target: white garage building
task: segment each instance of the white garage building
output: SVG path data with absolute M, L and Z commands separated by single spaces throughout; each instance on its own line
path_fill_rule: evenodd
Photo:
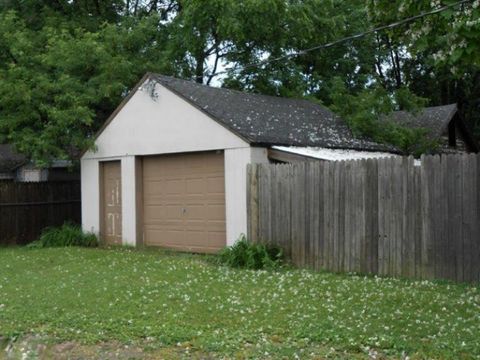
M 377 144 L 354 139 L 344 122 L 324 107 L 308 101 L 242 93 L 237 91 L 209 87 L 192 82 L 148 73 L 111 116 L 97 135 L 95 143 L 95 151 L 88 151 L 81 157 L 82 211 L 83 230 L 98 233 L 105 243 L 154 246 L 162 246 L 180 250 L 200 252 L 214 252 L 223 246 L 231 244 L 247 230 L 246 191 L 246 169 L 248 163 L 265 163 L 269 161 L 287 161 L 296 155 L 287 148 L 309 147 L 338 148 L 371 151 L 385 150 Z M 381 157 L 390 154 L 378 153 Z

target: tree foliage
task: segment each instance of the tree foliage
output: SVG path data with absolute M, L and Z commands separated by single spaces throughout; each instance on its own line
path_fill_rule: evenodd
M 120 26 L 115 24 L 105 25 L 97 32 L 90 32 L 81 28 L 64 26 L 56 27 L 45 26 L 40 32 L 30 28 L 12 11 L 1 14 L 0 21 L 0 124 L 0 139 L 14 144 L 19 151 L 29 155 L 42 166 L 55 158 L 67 158 L 92 145 L 91 135 L 100 125 L 137 80 L 148 70 L 162 70 L 162 63 L 152 60 L 161 57 L 162 32 L 157 31 L 158 18 L 151 17 L 139 20 L 131 19 Z
M 453 103 L 458 103 L 461 113 L 480 139 L 480 118 L 479 111 L 480 101 L 480 2 L 476 0 L 453 7 L 436 15 L 425 17 L 420 21 L 416 21 L 395 30 L 384 33 L 383 37 L 389 37 L 394 54 L 398 60 L 396 66 L 400 79 L 399 85 L 406 86 L 418 95 L 429 99 L 429 105 L 437 105 Z M 439 8 L 444 5 L 453 4 L 455 0 L 440 1 L 420 0 L 368 0 L 369 19 L 374 24 L 378 24 L 395 21 Z
M 43 165 L 55 158 L 67 158 L 92 145 L 92 136 L 144 72 L 152 71 L 253 92 L 292 97 L 307 97 L 331 106 L 347 119 L 355 133 L 399 146 L 407 152 L 422 152 L 430 145 L 424 132 L 398 128 L 379 121 L 397 108 L 408 109 L 413 101 L 416 107 L 458 102 L 466 121 L 480 133 L 480 62 L 480 17 L 478 0 L 394 29 L 372 34 L 325 49 L 288 57 L 284 56 L 433 9 L 454 1 L 400 0 L 247 0 L 243 1 L 225 0 L 5 0 L 0 3 L 0 141 L 13 143 L 19 150 Z M 279 58 L 283 58 L 257 67 L 250 64 Z M 226 68 L 235 70 L 217 77 Z M 427 100 L 418 103 L 419 96 Z
M 335 78 L 333 82 L 332 95 L 332 109 L 346 120 L 354 134 L 359 137 L 366 137 L 380 143 L 393 145 L 404 153 L 418 156 L 423 153 L 434 151 L 438 145 L 431 137 L 427 129 L 419 128 L 407 128 L 389 120 L 389 115 L 394 111 L 403 110 L 415 114 L 425 105 L 426 99 L 415 96 L 407 88 L 403 87 L 390 93 L 377 83 L 366 89 L 354 95 L 349 92 L 341 78 Z

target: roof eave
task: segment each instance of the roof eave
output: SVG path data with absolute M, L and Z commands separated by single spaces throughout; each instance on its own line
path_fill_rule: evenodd
M 311 144 L 307 145 L 303 144 L 281 143 L 259 142 L 251 142 L 250 145 L 257 147 L 265 147 L 269 148 L 274 146 L 293 147 L 319 147 L 326 148 L 334 150 L 350 150 L 354 151 L 377 152 L 386 152 L 399 155 L 404 154 L 401 150 L 393 148 L 376 148 L 378 149 L 361 147 L 347 146 L 331 146 L 323 144 Z

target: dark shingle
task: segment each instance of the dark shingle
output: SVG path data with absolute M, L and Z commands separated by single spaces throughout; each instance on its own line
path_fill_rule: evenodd
M 222 88 L 215 88 L 188 81 L 160 75 L 153 75 L 158 82 L 185 99 L 208 114 L 217 121 L 252 144 L 294 146 L 309 146 L 350 149 L 394 151 L 394 148 L 368 141 L 354 138 L 345 122 L 325 107 L 309 101 L 253 94 Z
M 432 138 L 439 138 L 447 131 L 448 125 L 457 111 L 457 104 L 451 104 L 449 105 L 439 106 L 426 108 L 422 110 L 417 114 L 413 114 L 405 111 L 398 111 L 391 114 L 390 119 L 400 125 L 411 128 L 424 128 L 428 130 L 429 134 Z
M 14 150 L 12 145 L 6 144 L 0 144 L 0 172 L 4 173 L 5 172 L 10 172 L 14 170 L 18 167 L 22 165 L 26 162 L 26 157 L 23 155 L 18 153 Z

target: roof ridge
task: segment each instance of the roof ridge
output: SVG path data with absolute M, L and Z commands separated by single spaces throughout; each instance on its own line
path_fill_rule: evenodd
M 442 108 L 455 107 L 455 110 L 458 110 L 458 106 L 457 103 L 450 103 L 452 104 L 440 105 L 432 106 L 428 106 L 420 108 L 421 111 L 429 110 L 433 110 Z M 392 112 L 395 113 L 412 113 L 411 111 L 407 110 L 396 110 Z
M 216 87 L 205 84 L 201 84 L 193 80 L 189 79 L 185 79 L 172 76 L 155 73 L 149 73 L 153 76 L 159 78 L 164 78 L 179 81 L 185 82 L 189 84 L 194 85 L 198 87 L 202 87 L 214 90 L 215 91 L 229 91 L 243 96 L 248 95 L 246 96 L 262 97 L 276 99 L 288 100 L 293 101 L 300 101 L 304 102 L 321 107 L 330 111 L 326 106 L 304 98 L 279 96 L 245 91 L 223 87 Z
M 252 93 L 231 89 L 214 87 L 192 81 L 154 73 L 149 73 L 150 78 L 182 98 L 220 124 L 253 145 L 317 146 L 358 149 L 393 151 L 392 146 L 376 143 L 372 139 L 356 138 L 344 120 L 325 106 L 306 99 L 290 98 Z

